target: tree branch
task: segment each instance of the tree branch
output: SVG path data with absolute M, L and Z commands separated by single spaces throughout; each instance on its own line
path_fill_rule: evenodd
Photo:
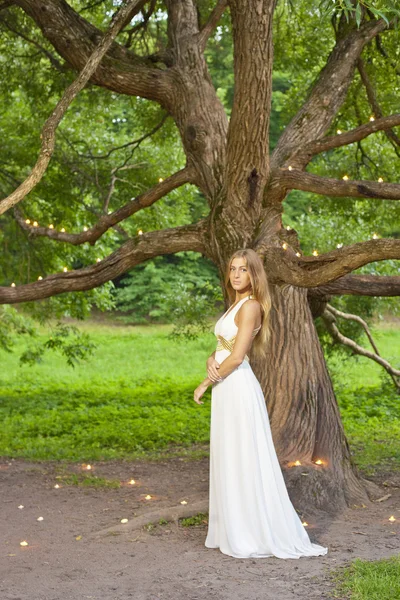
M 390 375 L 397 389 L 400 389 L 400 382 L 395 378 L 400 377 L 400 370 L 396 369 L 387 361 L 380 356 L 368 327 L 364 320 L 357 315 L 349 314 L 339 311 L 332 306 L 328 304 L 321 316 L 326 328 L 336 342 L 351 348 L 354 353 L 371 359 L 384 368 Z M 376 352 L 371 352 L 344 335 L 340 332 L 336 324 L 336 318 L 337 316 L 350 320 L 354 320 L 361 324 L 366 332 L 368 339 Z
M 400 276 L 363 275 L 350 274 L 339 278 L 330 283 L 313 288 L 308 288 L 308 296 L 322 300 L 327 297 L 335 295 L 358 295 L 376 297 L 387 297 L 400 296 Z
M 273 167 L 282 166 L 296 148 L 322 136 L 329 127 L 346 96 L 348 88 L 352 80 L 357 61 L 364 47 L 378 34 L 388 27 L 383 19 L 366 22 L 357 29 L 352 29 L 348 35 L 338 40 L 315 84 L 308 99 L 299 111 L 286 127 L 272 155 L 271 162 Z
M 210 15 L 208 20 L 204 26 L 201 30 L 199 34 L 199 44 L 202 51 L 205 49 L 207 42 L 217 25 L 225 10 L 228 5 L 228 0 L 219 0 Z
M 107 230 L 124 220 L 133 214 L 146 207 L 150 206 L 173 190 L 187 183 L 191 183 L 193 172 L 190 168 L 184 168 L 138 196 L 114 212 L 101 217 L 96 224 L 86 231 L 79 233 L 72 233 L 62 232 L 52 228 L 47 227 L 35 226 L 31 223 L 27 223 L 20 211 L 15 210 L 15 217 L 22 229 L 29 232 L 31 236 L 44 236 L 54 240 L 75 245 L 80 245 L 87 242 L 93 245 Z
M 11 194 L 0 202 L 0 214 L 2 214 L 22 200 L 37 184 L 41 179 L 47 168 L 54 150 L 55 144 L 55 132 L 66 111 L 73 100 L 84 87 L 95 71 L 128 17 L 132 12 L 135 7 L 141 0 L 128 0 L 126 4 L 121 7 L 118 12 L 113 18 L 108 31 L 103 35 L 99 44 L 90 57 L 87 63 L 77 78 L 66 90 L 51 115 L 47 120 L 42 130 L 41 134 L 42 144 L 38 159 L 30 174 L 20 186 Z
M 40 281 L 13 287 L 0 287 L 0 304 L 11 304 L 41 299 L 67 292 L 89 290 L 115 278 L 130 269 L 134 266 L 156 256 L 190 250 L 205 253 L 204 236 L 208 223 L 208 219 L 202 219 L 196 223 L 173 228 L 149 232 L 131 239 L 110 255 L 96 264 L 74 271 L 49 275 Z
M 364 139 L 370 135 L 378 131 L 384 131 L 400 125 L 400 112 L 386 117 L 377 118 L 352 130 L 341 133 L 336 135 L 328 136 L 318 140 L 313 140 L 306 145 L 299 148 L 296 152 L 291 155 L 290 160 L 291 165 L 295 167 L 299 164 L 303 168 L 308 164 L 312 157 L 320 153 L 347 145 Z
M 270 184 L 271 189 L 281 186 L 287 191 L 293 189 L 311 192 L 327 196 L 342 197 L 367 198 L 394 200 L 400 199 L 400 184 L 383 183 L 361 180 L 362 181 L 340 180 L 323 177 L 298 170 L 293 169 L 280 169 L 274 172 Z
M 286 249 L 280 248 L 266 247 L 263 251 L 265 258 L 265 265 L 272 283 L 284 283 L 300 287 L 311 288 L 324 286 L 353 271 L 367 264 L 377 261 L 392 259 L 400 259 L 400 240 L 388 239 L 375 239 L 361 242 L 325 253 L 318 256 L 304 256 L 297 257 L 294 250 L 288 245 Z

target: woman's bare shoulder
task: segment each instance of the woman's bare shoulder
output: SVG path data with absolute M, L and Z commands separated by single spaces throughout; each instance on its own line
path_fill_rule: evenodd
M 245 318 L 258 317 L 261 313 L 261 306 L 257 299 L 249 299 L 241 306 L 238 312 L 238 316 L 240 319 L 240 312 Z

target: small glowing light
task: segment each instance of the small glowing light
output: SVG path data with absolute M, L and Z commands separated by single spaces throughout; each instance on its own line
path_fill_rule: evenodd
M 378 180 L 379 183 L 382 183 L 384 181 L 382 177 L 379 177 Z
M 392 515 L 388 520 L 391 522 L 395 522 L 396 520 L 396 518 Z
M 288 224 L 288 226 L 286 226 L 286 228 L 289 232 L 291 229 L 291 228 Z
M 148 500 L 152 498 L 152 496 L 148 494 L 149 495 L 146 495 L 145 499 Z
M 49 229 L 54 229 L 54 225 L 53 224 L 49 224 Z
M 61 228 L 61 232 L 65 232 L 65 228 Z
M 130 485 L 133 485 L 137 482 L 133 479 L 131 479 L 129 482 Z
M 296 466 L 301 466 L 301 462 L 298 460 L 296 460 L 294 464 Z
M 188 502 L 184 500 L 180 502 L 182 505 L 186 505 L 187 503 Z
M 373 233 L 372 238 L 374 239 L 378 239 L 379 236 L 375 233 Z
M 85 466 L 86 470 L 91 470 L 92 468 L 93 467 L 89 464 Z
M 138 235 L 142 235 L 143 233 L 143 232 L 140 228 L 138 231 Z
M 20 546 L 28 546 L 28 542 L 24 540 L 25 541 L 21 541 L 20 543 Z
M 38 227 L 38 222 L 36 221 L 34 221 L 33 224 L 34 227 Z
M 55 484 L 54 487 L 55 489 L 59 489 L 60 487 L 60 485 L 59 484 Z
M 342 132 L 342 130 L 338 129 L 337 132 L 337 134 L 341 134 Z
M 13 281 L 11 284 L 11 287 L 16 287 L 16 285 Z
M 88 230 L 87 226 L 84 226 L 83 228 L 83 232 L 84 230 L 85 232 Z
M 128 521 L 128 519 L 127 518 L 123 518 L 122 520 L 121 518 L 121 523 L 127 523 Z
M 64 272 L 67 272 L 68 270 L 67 266 L 66 268 L 65 266 L 63 269 Z
M 38 276 L 38 280 L 42 280 L 44 278 L 42 276 Z
M 315 464 L 320 465 L 324 464 L 323 463 L 323 461 L 319 459 L 315 461 Z
M 285 242 L 282 244 L 282 248 L 285 250 L 288 248 L 288 244 Z
M 314 249 L 312 253 L 314 256 L 318 256 L 318 252 L 315 248 L 315 251 Z
M 25 222 L 26 224 L 30 224 L 31 223 L 30 219 L 26 219 Z
M 343 243 L 338 243 L 337 246 L 337 248 L 342 248 L 343 247 Z
M 342 179 L 345 181 L 349 180 L 349 179 L 348 175 L 344 175 Z
M 375 118 L 372 114 L 369 119 L 370 122 L 371 120 L 371 122 L 375 121 Z
M 97 259 L 96 257 L 96 262 L 101 262 L 102 259 L 98 257 Z
M 161 178 L 158 179 L 159 183 L 163 182 L 163 178 L 159 177 Z
M 300 252 L 296 252 L 296 256 L 300 257 L 301 256 Z
M 307 525 L 309 524 L 305 521 L 301 523 L 303 524 L 302 525 L 305 527 L 309 526 Z
M 41 516 L 37 518 L 37 521 L 43 521 L 44 518 Z
M 18 509 L 23 509 L 24 507 L 24 505 L 20 505 L 19 504 Z
M 288 167 L 289 172 L 290 171 L 294 170 L 293 169 L 293 168 L 290 164 Z

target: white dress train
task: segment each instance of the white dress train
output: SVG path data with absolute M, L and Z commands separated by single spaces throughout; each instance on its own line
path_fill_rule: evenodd
M 206 548 L 219 548 L 222 553 L 237 558 L 255 558 L 272 557 L 297 559 L 303 556 L 316 556 L 325 555 L 328 549 L 312 542 L 290 500 L 273 442 L 267 410 L 261 386 L 246 358 L 232 373 L 220 382 L 213 384 L 211 398 L 209 505 L 209 515 L 208 530 L 205 542 Z M 219 338 L 215 358 L 220 363 L 230 354 L 229 342 L 237 333 L 238 328 L 234 322 L 235 314 L 249 297 L 245 297 L 217 321 L 214 332 Z

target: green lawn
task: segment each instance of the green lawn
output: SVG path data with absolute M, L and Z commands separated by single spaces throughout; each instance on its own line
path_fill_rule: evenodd
M 351 565 L 337 571 L 333 573 L 333 578 L 338 584 L 331 598 L 349 599 L 354 600 L 395 600 L 400 598 L 400 555 L 389 558 L 373 562 L 365 561 L 358 559 L 354 560 Z
M 93 460 L 144 456 L 151 457 L 164 456 L 178 445 L 186 455 L 196 455 L 191 448 L 193 444 L 207 444 L 209 435 L 210 401 L 200 406 L 193 402 L 193 390 L 206 375 L 205 360 L 216 346 L 213 333 L 202 335 L 197 341 L 173 342 L 167 338 L 170 326 L 116 327 L 87 322 L 79 326 L 90 333 L 97 346 L 94 357 L 74 369 L 67 367 L 64 359 L 49 354 L 42 365 L 20 367 L 18 361 L 18 347 L 13 354 L 2 353 L 2 368 L 0 378 L 0 417 L 2 421 L 2 434 L 0 438 L 0 455 L 38 459 Z M 329 362 L 345 426 L 356 461 L 365 472 L 370 473 L 379 468 L 394 468 L 400 464 L 400 401 L 392 386 L 383 386 L 380 378 L 381 368 L 365 358 L 349 359 L 345 363 Z M 393 361 L 400 346 L 400 330 L 393 331 L 383 327 L 374 332 L 383 356 Z

